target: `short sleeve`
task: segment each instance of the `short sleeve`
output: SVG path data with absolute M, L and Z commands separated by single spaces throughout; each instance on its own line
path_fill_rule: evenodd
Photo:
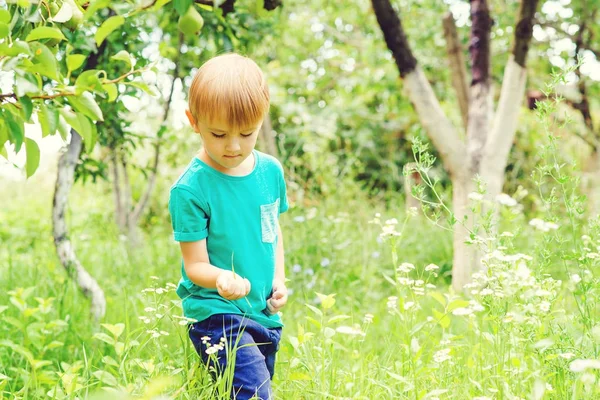
M 284 176 L 283 169 L 280 163 L 278 163 L 279 177 L 279 192 L 280 190 L 279 197 L 280 201 L 279 202 L 279 214 L 286 212 L 289 208 L 287 196 L 287 190 L 285 181 Z
M 174 240 L 180 242 L 192 242 L 204 239 L 208 236 L 208 215 L 206 211 L 206 205 L 201 202 L 196 195 L 186 188 L 176 186 L 171 189 L 169 201 L 169 209 L 174 235 Z

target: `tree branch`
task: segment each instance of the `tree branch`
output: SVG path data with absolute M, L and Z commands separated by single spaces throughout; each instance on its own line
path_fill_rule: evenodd
M 157 137 L 155 145 L 155 153 L 149 181 L 145 191 L 133 210 L 131 217 L 131 227 L 137 225 L 139 219 L 147 203 L 155 185 L 158 168 L 161 145 L 162 141 L 160 137 Z M 161 129 L 166 126 L 174 92 L 174 88 L 177 80 L 180 76 L 180 58 L 182 53 L 181 51 L 184 40 L 183 34 L 181 32 L 179 35 L 178 51 L 177 55 L 173 61 L 175 65 L 171 87 L 166 103 L 164 105 Z
M 393 8 L 389 0 L 372 0 L 372 5 L 378 22 L 383 33 L 388 48 L 392 53 L 402 78 L 416 69 L 417 61 L 412 52 L 408 43 L 407 38 L 402 26 L 400 18 Z
M 504 176 L 504 172 L 516 132 L 519 113 L 523 100 L 525 90 L 526 74 L 525 62 L 531 38 L 531 34 L 526 31 L 533 28 L 532 22 L 538 2 L 538 0 L 522 0 L 517 20 L 520 27 L 515 29 L 515 44 L 513 48 L 513 53 L 510 57 L 505 67 L 500 97 L 498 106 L 489 137 L 486 144 L 482 171 L 489 175 L 483 178 L 489 179 L 494 176 Z M 499 187 L 493 187 L 487 192 L 498 193 L 502 190 L 503 179 L 499 181 L 495 180 Z
M 412 103 L 426 132 L 439 152 L 445 168 L 453 176 L 462 175 L 464 171 L 465 146 L 451 122 L 444 113 L 428 80 L 413 55 L 402 27 L 400 19 L 390 4 L 389 0 L 372 0 L 373 8 L 387 45 L 394 57 L 401 77 L 404 78 L 404 85 L 407 91 L 408 97 Z
M 456 92 L 465 131 L 468 123 L 468 116 L 469 100 L 467 80 L 467 71 L 454 19 L 451 13 L 447 12 L 444 16 L 443 20 L 444 34 L 446 41 L 446 46 L 451 72 L 452 84 Z
M 533 21 L 539 0 L 522 0 L 519 11 L 518 20 L 516 26 L 514 38 L 513 54 L 515 62 L 522 67 L 525 67 L 525 62 L 532 36 L 533 28 Z

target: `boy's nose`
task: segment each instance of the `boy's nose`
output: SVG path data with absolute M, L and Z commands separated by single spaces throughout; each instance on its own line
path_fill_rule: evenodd
M 238 141 L 234 140 L 232 141 L 230 141 L 226 147 L 226 150 L 232 152 L 236 152 L 240 150 L 240 146 Z

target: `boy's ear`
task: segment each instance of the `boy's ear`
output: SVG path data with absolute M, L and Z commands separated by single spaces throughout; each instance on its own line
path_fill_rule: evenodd
M 195 132 L 198 132 L 198 129 L 197 124 L 195 119 L 191 113 L 189 109 L 185 111 L 191 126 Z

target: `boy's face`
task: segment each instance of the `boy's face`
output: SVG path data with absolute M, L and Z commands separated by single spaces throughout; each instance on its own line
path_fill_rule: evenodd
M 188 109 L 186 113 L 195 132 L 199 133 L 202 138 L 205 151 L 216 164 L 225 169 L 232 169 L 238 167 L 252 152 L 255 147 L 258 136 L 258 132 L 262 124 L 262 120 L 250 126 L 234 129 L 226 122 L 220 121 L 215 121 L 207 123 L 199 119 L 195 120 Z

